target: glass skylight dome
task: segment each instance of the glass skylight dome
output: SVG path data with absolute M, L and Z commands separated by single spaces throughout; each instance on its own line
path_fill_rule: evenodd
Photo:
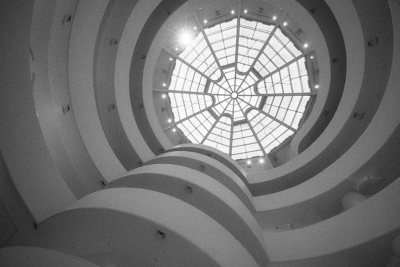
M 260 156 L 264 156 L 294 134 L 298 130 L 305 112 L 309 108 L 307 104 L 311 96 L 317 94 L 310 89 L 308 72 L 306 67 L 307 43 L 300 49 L 299 42 L 295 45 L 285 34 L 281 28 L 285 27 L 285 23 L 268 25 L 261 22 L 247 20 L 243 18 L 236 18 L 207 28 L 200 26 L 195 36 L 185 33 L 184 47 L 175 48 L 182 51 L 177 56 L 169 58 L 174 64 L 172 75 L 166 85 L 174 122 L 163 130 L 178 129 L 193 143 L 204 144 L 218 149 L 228 154 L 234 159 L 245 159 Z

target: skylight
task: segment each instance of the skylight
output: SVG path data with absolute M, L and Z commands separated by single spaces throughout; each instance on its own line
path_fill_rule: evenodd
M 196 36 L 184 35 L 186 47 L 173 59 L 174 67 L 168 85 L 168 95 L 173 117 L 173 123 L 163 130 L 178 129 L 192 142 L 207 145 L 218 149 L 228 154 L 234 159 L 244 159 L 260 156 L 265 156 L 297 131 L 311 96 L 316 94 L 310 88 L 306 60 L 307 52 L 305 46 L 295 45 L 287 36 L 278 24 L 270 25 L 241 18 L 236 18 L 205 29 L 200 25 Z

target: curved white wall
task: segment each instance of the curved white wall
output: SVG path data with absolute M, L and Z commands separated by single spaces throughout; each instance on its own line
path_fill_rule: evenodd
M 160 0 L 141 0 L 135 7 L 124 28 L 119 45 L 116 57 L 114 77 L 115 94 L 117 106 L 122 125 L 132 145 L 143 160 L 144 161 L 148 161 L 154 157 L 154 153 L 150 150 L 142 136 L 136 123 L 131 106 L 129 82 L 129 72 L 134 46 L 137 43 L 140 32 L 147 18 L 151 13 L 152 10 L 159 4 Z
M 108 0 L 85 0 L 79 2 L 74 15 L 74 19 L 72 27 L 69 48 L 68 68 L 70 95 L 76 121 L 81 135 L 87 149 L 96 166 L 106 181 L 112 181 L 127 171 L 118 160 L 111 148 L 103 131 L 97 110 L 94 91 L 93 79 L 94 55 L 97 36 L 102 18 L 109 2 Z
M 172 223 L 173 232 L 198 248 L 192 255 L 208 255 L 210 265 L 216 263 L 232 267 L 235 259 L 242 266 L 258 265 L 252 256 L 227 228 L 229 223 L 222 218 L 219 222 L 184 201 L 155 192 L 140 193 L 137 189 L 109 189 L 90 195 L 69 211 L 57 214 L 85 195 L 100 188 L 102 179 L 111 182 L 127 173 L 108 142 L 98 113 L 93 76 L 96 46 L 99 32 L 109 1 L 80 1 L 73 15 L 71 35 L 58 35 L 56 22 L 63 23 L 61 9 L 70 12 L 72 8 L 63 9 L 60 1 L 15 1 L 11 4 L 2 4 L 0 11 L 0 26 L 5 34 L 0 42 L 4 55 L 1 65 L 2 96 L 0 100 L 1 108 L 0 149 L 16 188 L 36 220 L 40 222 L 54 215 L 49 221 L 56 221 L 55 233 L 63 237 L 51 244 L 63 251 L 56 242 L 69 242 L 68 232 L 62 229 L 69 223 L 66 214 L 74 214 L 73 220 L 81 220 L 82 233 L 90 230 L 84 227 L 84 220 L 100 210 L 104 211 L 103 223 L 113 219 L 111 215 L 124 213 L 134 201 L 143 216 L 149 216 L 155 225 Z M 292 181 L 283 179 L 288 189 L 253 199 L 257 211 L 280 215 L 297 208 L 308 208 L 321 216 L 321 220 L 299 229 L 276 232 L 265 231 L 266 250 L 274 266 L 380 266 L 388 255 L 387 246 L 400 229 L 398 214 L 399 198 L 398 161 L 398 139 L 400 135 L 400 93 L 398 89 L 400 68 L 399 1 L 389 0 L 392 22 L 388 16 L 380 17 L 376 25 L 393 25 L 394 44 L 391 44 L 391 32 L 374 28 L 370 19 L 372 13 L 382 11 L 374 7 L 387 3 L 376 1 L 327 1 L 341 28 L 345 41 L 348 65 L 345 93 L 338 111 L 323 135 L 303 153 L 289 163 L 263 174 L 247 177 L 236 162 L 221 162 L 242 178 L 243 183 L 253 185 L 278 178 L 298 170 L 325 149 L 331 146 L 335 136 L 346 137 L 346 132 L 359 124 L 361 130 L 356 139 L 333 163 L 303 183 L 293 186 Z M 122 34 L 116 57 L 114 85 L 119 117 L 131 145 L 144 161 L 152 160 L 154 156 L 137 127 L 129 98 L 129 75 L 130 61 L 141 30 L 152 12 L 161 1 L 143 1 L 137 3 Z M 338 207 L 342 195 L 354 189 L 353 179 L 372 163 L 380 168 L 387 166 L 378 193 L 340 215 Z M 208 177 L 203 186 L 205 193 L 215 192 L 230 207 L 230 199 L 240 200 L 226 188 L 217 193 L 212 186 L 216 181 Z M 364 121 L 353 121 L 353 112 L 361 111 L 370 104 L 379 107 L 374 114 L 367 114 Z M 193 237 L 192 219 L 181 213 L 182 210 L 204 222 Z M 238 217 L 258 228 L 249 210 Z M 378 45 L 368 47 L 368 41 L 373 40 L 378 31 L 388 38 L 379 40 Z M 40 229 L 49 223 L 40 224 L 32 245 L 47 235 Z M 70 99 L 71 109 L 67 115 L 60 115 L 61 105 L 68 104 Z M 142 224 L 135 214 L 124 222 L 130 225 Z M 89 252 L 86 259 L 104 261 L 98 254 Z M 68 59 L 57 62 L 57 51 L 63 51 L 59 59 L 64 57 L 69 44 Z M 85 205 L 94 210 L 85 215 L 81 212 Z M 374 70 L 382 75 L 382 79 L 372 78 Z M 378 60 L 381 47 L 385 60 Z M 83 240 L 89 248 L 93 239 Z M 391 62 L 386 59 L 392 50 Z M 145 66 L 147 71 L 151 66 L 150 61 Z M 95 201 L 108 203 L 103 206 Z M 164 207 L 169 214 L 162 213 Z M 30 49 L 33 59 L 29 60 Z M 158 201 L 150 200 L 153 195 Z M 217 255 L 214 245 L 221 254 Z M 61 64 L 68 63 L 68 69 Z M 344 126 L 350 121 L 352 126 Z M 60 40 L 69 42 L 63 45 Z M 212 233 L 207 232 L 210 225 Z M 173 165 L 169 171 L 173 174 Z
M 400 189 L 400 180 L 398 179 L 393 184 L 374 196 L 357 206 L 348 211 L 320 223 L 304 228 L 281 233 L 264 233 L 266 240 L 275 246 L 269 246 L 268 256 L 272 262 L 303 260 L 316 257 L 321 257 L 321 260 L 333 254 L 338 260 L 343 255 L 344 264 L 339 266 L 382 266 L 382 263 L 386 263 L 386 259 L 390 253 L 388 249 L 394 236 L 400 231 L 399 223 L 400 219 L 400 215 L 398 211 L 400 200 L 398 193 Z M 356 249 L 366 245 L 369 249 L 363 248 L 371 255 L 364 255 Z M 354 250 L 353 252 L 356 257 L 350 257 L 346 255 L 346 250 Z M 335 261 L 335 265 L 327 265 L 330 266 L 338 266 Z
M 274 195 L 266 195 L 255 198 L 255 203 L 257 202 L 262 206 L 264 202 L 270 209 L 276 209 L 282 207 L 286 207 L 321 195 L 328 192 L 339 185 L 338 184 L 343 183 L 360 169 L 376 155 L 382 148 L 387 147 L 386 143 L 392 138 L 396 138 L 400 119 L 397 115 L 400 111 L 398 106 L 399 92 L 397 85 L 400 81 L 397 74 L 399 70 L 399 52 L 394 50 L 393 59 L 389 83 L 379 109 L 366 130 L 353 147 L 334 163 L 319 174 L 308 181 L 296 187 L 274 194 L 280 196 L 279 205 L 276 201 L 272 206 L 270 200 L 275 199 Z M 392 47 L 396 47 L 400 41 L 398 32 L 394 30 L 395 41 Z
M 68 267 L 72 266 L 81 267 L 97 267 L 99 266 L 90 262 L 77 257 L 56 251 L 52 250 L 35 247 L 9 247 L 0 249 L 0 265 L 4 267 L 13 267 L 44 266 L 49 266 Z
M 237 195 L 250 211 L 254 212 L 254 207 L 252 201 L 253 197 L 244 182 L 232 171 L 227 167 L 215 159 L 198 153 L 183 151 L 173 151 L 171 152 L 166 152 L 147 162 L 146 165 L 155 164 L 169 164 L 183 166 L 190 168 L 194 170 L 200 171 L 221 183 Z
M 205 146 L 197 144 L 182 144 L 184 145 L 180 145 L 176 146 L 169 150 L 170 151 L 189 151 L 205 155 L 214 158 L 219 161 L 230 169 L 246 184 L 247 184 L 247 175 L 246 173 L 240 165 L 226 154 L 217 149 L 207 146 Z
M 40 24 L 40 19 L 46 19 L 41 16 L 41 9 L 45 10 L 53 7 L 43 6 L 34 6 L 33 1 L 14 1 L 1 6 L 1 24 L 4 34 L 1 43 L 2 51 L 6 51 L 1 62 L 2 95 L 0 99 L 1 103 L 1 125 L 0 129 L 1 135 L 0 142 L 1 152 L 16 188 L 35 219 L 40 221 L 56 213 L 75 202 L 76 198 L 64 180 L 48 149 L 46 141 L 43 135 L 38 116 L 42 116 L 36 110 L 32 88 L 30 60 L 31 29 Z
M 253 194 L 259 195 L 278 192 L 297 185 L 316 175 L 330 165 L 351 147 L 363 133 L 374 116 L 387 87 L 388 75 L 388 70 L 393 57 L 392 53 L 393 45 L 390 33 L 382 32 L 381 28 L 387 28 L 391 32 L 390 12 L 385 2 L 369 2 L 374 8 L 364 8 L 365 4 L 354 5 L 350 0 L 339 3 L 337 10 L 333 8 L 333 12 L 337 19 L 345 40 L 347 54 L 347 74 L 344 92 L 338 110 L 328 126 L 318 139 L 301 154 L 285 164 L 269 171 L 249 176 L 250 188 Z M 368 47 L 372 36 L 379 36 L 379 39 L 384 39 L 377 45 Z M 380 17 L 375 23 L 367 23 L 371 17 Z M 353 118 L 356 112 L 364 114 L 362 119 Z M 341 12 L 342 8 L 346 12 Z
M 215 220 L 231 233 L 253 256 L 260 265 L 265 265 L 268 261 L 265 254 L 265 248 L 261 230 L 251 212 L 236 195 L 221 183 L 206 175 L 202 172 L 185 167 L 172 164 L 155 164 L 141 167 L 127 173 L 128 174 L 108 184 L 107 188 L 124 187 L 142 188 L 158 192 L 172 196 L 185 202 L 200 210 Z
M 48 219 L 41 224 L 35 235 L 26 238 L 21 244 L 26 245 L 34 244 L 39 247 L 50 248 L 87 259 L 100 265 L 143 266 L 158 264 L 165 266 L 259 266 L 246 249 L 222 226 L 210 217 L 188 204 L 171 196 L 148 190 L 128 188 L 113 188 L 96 192 L 85 197 L 66 210 Z M 157 231 L 163 232 L 165 236 L 160 236 Z

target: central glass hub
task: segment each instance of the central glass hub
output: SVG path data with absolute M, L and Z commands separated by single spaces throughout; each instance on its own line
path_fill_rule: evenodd
M 231 95 L 232 100 L 233 99 L 236 99 L 238 95 L 236 92 L 233 92 Z

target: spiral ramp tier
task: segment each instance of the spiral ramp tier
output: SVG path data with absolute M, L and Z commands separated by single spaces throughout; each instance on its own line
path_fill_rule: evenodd
M 1 92 L 0 147 L 1 151 L 0 200 L 0 266 L 273 266 L 286 267 L 309 266 L 387 267 L 400 266 L 400 130 L 400 2 L 396 0 L 379 1 L 341 0 L 254 1 L 168 0 L 35 0 L 13 0 L 0 2 Z M 277 157 L 281 163 L 267 169 L 249 168 L 216 149 L 198 144 L 180 144 L 164 132 L 159 120 L 162 115 L 152 86 L 160 77 L 156 74 L 169 26 L 194 13 L 199 19 L 230 11 L 231 7 L 258 10 L 264 4 L 291 16 L 301 26 L 318 58 L 320 88 L 313 109 L 301 128 Z

